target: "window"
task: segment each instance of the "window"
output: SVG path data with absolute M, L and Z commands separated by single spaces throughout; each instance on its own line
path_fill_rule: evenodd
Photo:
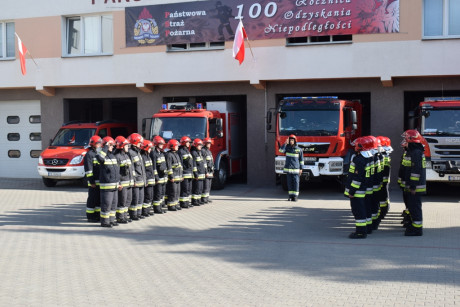
M 41 133 L 37 132 L 38 133 L 30 133 L 29 135 L 29 139 L 32 141 L 41 141 Z
M 21 154 L 20 150 L 9 150 L 8 153 L 9 158 L 20 158 Z
M 19 116 L 8 116 L 7 119 L 7 123 L 10 124 L 17 124 L 21 121 L 20 120 Z
M 33 158 L 39 158 L 40 154 L 41 154 L 41 150 L 31 150 L 30 153 L 30 157 Z
M 8 133 L 7 136 L 8 141 L 19 141 L 20 139 L 20 134 L 18 133 Z
M 15 24 L 12 22 L 0 22 L 0 59 L 14 59 L 15 57 Z
M 196 51 L 202 50 L 200 51 L 207 50 L 223 50 L 225 47 L 225 43 L 224 41 L 220 41 L 218 42 L 211 42 L 193 43 L 173 44 L 167 45 L 167 50 L 170 51 L 193 51 L 198 50 Z
M 103 15 L 101 16 L 80 16 L 70 17 L 66 19 L 65 46 L 64 55 L 70 56 L 99 55 L 113 54 L 113 23 L 111 15 Z
M 29 117 L 29 122 L 33 124 L 40 123 L 41 123 L 41 116 L 39 115 L 33 115 Z
M 100 129 L 97 133 L 98 136 L 102 138 L 106 137 L 107 135 L 107 128 L 102 128 L 104 129 Z
M 460 1 L 456 0 L 424 0 L 424 11 L 423 15 L 424 19 L 423 28 L 424 38 L 437 38 L 456 37 L 460 37 Z
M 287 38 L 286 41 L 286 45 L 288 46 L 307 45 L 319 44 L 340 43 L 351 43 L 352 41 L 352 35 L 334 35 L 330 36 L 319 36 L 299 37 L 295 37 Z

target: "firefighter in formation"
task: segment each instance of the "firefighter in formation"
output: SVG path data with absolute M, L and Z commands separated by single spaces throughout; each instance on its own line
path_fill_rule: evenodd
M 364 239 L 369 234 L 378 229 L 380 223 L 385 217 L 388 212 L 390 204 L 388 191 L 388 187 L 390 176 L 390 155 L 393 150 L 391 146 L 391 142 L 389 138 L 384 136 L 364 136 L 356 139 L 353 143 L 355 151 L 351 158 L 350 165 L 345 183 L 345 189 L 344 193 L 345 197 L 349 198 L 353 215 L 355 219 L 355 231 L 350 234 L 348 238 L 357 239 Z
M 102 227 L 112 227 L 146 218 L 155 214 L 163 214 L 167 211 L 174 211 L 210 203 L 209 195 L 214 169 L 213 157 L 210 150 L 211 144 L 211 138 L 192 140 L 186 136 L 181 139 L 180 146 L 178 140 L 172 139 L 167 143 L 168 151 L 164 151 L 166 144 L 164 139 L 158 135 L 153 138 L 153 142 L 146 140 L 138 133 L 133 133 L 127 139 L 120 135 L 114 139 L 107 137 L 103 139 L 95 135 L 89 141 L 90 148 L 84 158 L 84 165 L 88 186 L 88 196 L 86 214 L 89 222 L 100 222 Z

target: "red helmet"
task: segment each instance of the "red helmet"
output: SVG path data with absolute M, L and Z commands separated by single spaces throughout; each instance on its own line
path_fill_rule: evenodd
M 356 152 L 361 152 L 359 151 L 368 150 L 366 149 L 365 149 L 366 141 L 368 144 L 368 140 L 364 137 L 359 137 L 357 138 L 350 144 L 355 147 L 354 148 Z
M 95 135 L 90 138 L 89 145 L 93 147 L 97 144 L 100 143 L 102 143 L 102 138 L 97 135 Z
M 169 149 L 173 149 L 174 147 L 179 145 L 179 143 L 176 139 L 172 139 L 168 141 L 168 147 Z
M 377 139 L 380 140 L 381 146 L 386 147 L 392 146 L 391 145 L 391 141 L 388 137 L 384 136 L 377 136 Z
M 408 143 L 421 143 L 422 141 L 422 137 L 420 133 L 416 130 L 412 129 L 410 130 L 406 130 L 403 134 L 403 136 L 407 142 Z
M 159 137 L 158 135 L 154 137 L 153 139 L 153 143 L 156 147 L 157 146 L 161 144 L 163 144 L 164 146 L 165 142 L 164 140 L 160 135 Z
M 184 146 L 185 146 L 186 142 L 191 142 L 191 139 L 187 136 L 183 136 L 180 140 L 180 144 Z
M 126 145 L 129 144 L 128 140 L 126 140 L 126 138 L 122 136 L 118 136 L 115 138 L 116 148 L 121 149 Z
M 193 145 L 193 146 L 197 147 L 199 145 L 203 145 L 203 143 L 201 139 L 197 138 L 195 140 L 194 138 Z
M 142 144 L 143 140 L 144 140 L 142 136 L 141 135 L 137 133 L 134 133 L 128 136 L 128 140 L 131 144 L 135 145 Z
M 148 151 L 148 149 L 153 147 L 153 143 L 152 142 L 148 140 L 144 140 L 142 144 L 141 149 L 145 151 Z
M 203 139 L 203 143 L 205 144 L 210 143 L 212 144 L 212 139 L 209 137 L 207 137 Z
M 381 146 L 378 139 L 376 137 L 372 136 L 367 136 L 367 138 L 371 140 L 372 144 L 372 148 L 370 149 L 377 149 L 379 145 L 380 146 Z
M 103 146 L 108 145 L 113 145 L 111 146 L 115 145 L 115 142 L 113 138 L 109 136 L 107 136 L 102 139 L 102 144 Z
M 293 134 L 292 134 L 288 136 L 288 139 L 292 139 L 290 138 L 294 139 L 295 142 L 297 142 L 297 137 Z

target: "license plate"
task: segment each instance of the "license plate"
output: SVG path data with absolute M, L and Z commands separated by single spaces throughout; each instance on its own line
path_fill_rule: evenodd
M 48 172 L 48 176 L 53 177 L 60 177 L 61 175 L 61 173 L 59 172 Z
M 304 161 L 312 162 L 316 162 L 317 158 L 315 157 L 304 157 Z
M 448 176 L 448 180 L 451 181 L 460 181 L 460 176 Z

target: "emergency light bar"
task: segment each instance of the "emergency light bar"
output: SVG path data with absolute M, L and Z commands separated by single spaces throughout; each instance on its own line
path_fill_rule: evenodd
M 318 96 L 314 97 L 312 96 L 309 96 L 305 97 L 285 97 L 282 99 L 338 99 L 338 96 Z
M 426 101 L 460 101 L 460 97 L 425 97 L 424 99 L 424 103 Z

